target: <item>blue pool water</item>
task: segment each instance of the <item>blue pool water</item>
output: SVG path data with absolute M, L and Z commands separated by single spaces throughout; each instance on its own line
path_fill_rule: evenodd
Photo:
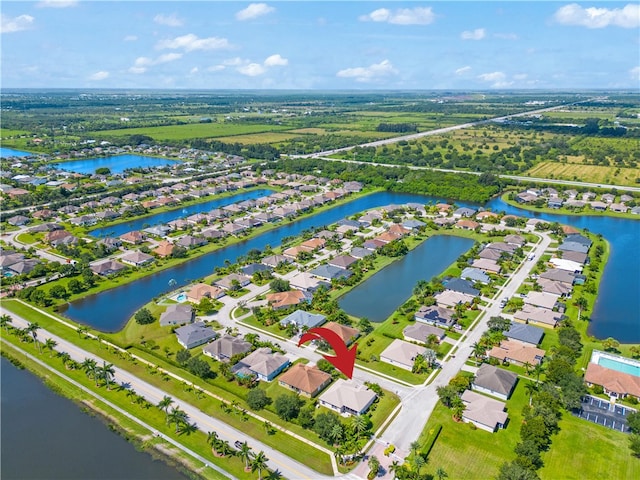
M 176 302 L 177 301 L 180 303 L 182 303 L 186 301 L 187 297 L 187 295 L 183 292 L 184 293 L 180 293 L 176 298 Z
M 630 364 L 605 357 L 600 357 L 598 360 L 598 364 L 603 367 L 607 368 L 638 377 L 640 377 L 640 366 Z

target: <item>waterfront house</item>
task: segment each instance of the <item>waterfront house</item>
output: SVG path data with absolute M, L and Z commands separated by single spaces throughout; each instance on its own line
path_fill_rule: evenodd
M 640 400 L 640 362 L 635 360 L 595 350 L 592 354 L 591 360 L 587 367 L 584 379 L 588 386 L 598 385 L 602 387 L 605 394 L 609 395 L 612 399 L 622 399 L 630 396 Z M 603 357 L 611 363 L 624 365 L 631 373 L 624 372 L 613 368 L 608 368 L 596 363 L 601 361 L 600 357 Z
M 308 329 L 316 327 L 326 322 L 326 317 L 321 314 L 316 314 L 302 310 L 296 310 L 280 321 L 281 326 L 286 326 L 289 324 L 293 324 L 299 329 L 307 328 Z
M 158 246 L 151 252 L 156 255 L 163 258 L 171 255 L 175 246 L 171 242 L 163 240 L 158 243 Z
M 454 211 L 453 216 L 455 218 L 461 218 L 466 217 L 470 218 L 474 216 L 476 214 L 476 210 L 466 207 L 461 207 Z
M 179 246 L 190 249 L 198 247 L 207 244 L 207 239 L 200 237 L 196 237 L 189 235 L 185 235 L 177 240 L 176 243 Z
M 299 290 L 290 290 L 290 291 L 267 294 L 266 297 L 268 304 L 275 310 L 284 309 L 293 306 L 298 305 L 303 302 L 309 302 L 313 296 L 306 292 Z
M 278 381 L 280 385 L 304 396 L 311 397 L 315 396 L 331 382 L 332 378 L 330 374 L 322 371 L 315 366 L 309 366 L 301 363 L 297 363 L 279 377 Z
M 233 288 L 235 281 L 241 288 L 251 284 L 251 277 L 243 274 L 232 273 L 227 275 L 221 279 L 214 282 L 213 284 L 225 290 L 230 290 Z
M 119 237 L 122 241 L 128 243 L 136 245 L 141 243 L 145 240 L 145 236 L 142 232 L 138 231 L 132 231 L 124 234 Z
M 247 342 L 240 338 L 225 334 L 219 338 L 205 346 L 203 349 L 203 354 L 222 362 L 228 363 L 234 355 L 243 354 L 250 351 L 252 347 L 251 343 Z
M 564 259 L 564 255 L 563 258 L 559 258 L 555 257 L 550 259 L 549 262 L 551 264 L 556 268 L 574 273 L 582 272 L 583 268 L 582 264 L 565 258 Z
M 430 335 L 435 335 L 439 342 L 445 338 L 445 330 L 436 326 L 419 322 L 415 323 L 404 328 L 403 333 L 405 340 L 421 343 L 426 343 L 427 339 Z
M 275 268 L 282 264 L 288 264 L 293 262 L 290 258 L 283 255 L 272 255 L 270 256 L 264 257 L 261 261 L 262 264 Z
M 472 282 L 459 278 L 450 278 L 443 281 L 444 289 L 469 295 L 473 297 L 479 296 L 480 292 L 478 289 L 474 288 Z
M 186 297 L 187 301 L 194 303 L 198 303 L 205 297 L 212 299 L 216 299 L 220 298 L 225 295 L 224 290 L 216 286 L 208 285 L 204 283 L 197 283 L 191 287 L 191 289 L 187 292 Z
M 325 265 L 323 264 L 311 270 L 309 273 L 319 278 L 329 281 L 336 279 L 343 278 L 348 278 L 352 276 L 353 272 L 345 269 L 330 265 Z
M 259 263 L 251 263 L 241 268 L 242 273 L 248 276 L 252 277 L 255 273 L 262 272 L 270 272 L 273 270 L 270 266 Z
M 472 389 L 484 393 L 494 396 L 506 401 L 511 395 L 518 380 L 518 375 L 513 372 L 498 368 L 489 364 L 483 364 L 477 371 L 474 379 L 471 385 Z
M 392 343 L 380 354 L 380 360 L 407 370 L 411 371 L 416 357 L 422 355 L 426 352 L 426 347 L 403 341 L 395 338 Z
M 182 325 L 191 323 L 194 318 L 194 312 L 192 306 L 187 304 L 173 304 L 168 306 L 166 310 L 160 315 L 159 324 L 163 326 Z
M 340 324 L 336 322 L 327 322 L 323 327 L 336 333 L 344 343 L 348 346 L 360 335 L 360 331 L 358 329 L 350 327 Z
M 373 252 L 365 248 L 359 247 L 353 247 L 350 252 L 350 256 L 359 259 L 369 256 L 373 254 Z
M 295 289 L 304 291 L 309 292 L 314 292 L 321 286 L 330 287 L 330 283 L 313 276 L 308 272 L 301 272 L 293 277 L 289 280 L 290 286 Z
M 503 333 L 507 339 L 516 340 L 528 345 L 535 347 L 539 345 L 544 335 L 544 330 L 540 328 L 530 325 L 514 322 L 510 327 L 508 331 L 504 331 Z
M 190 349 L 208 342 L 216 338 L 218 333 L 207 327 L 203 322 L 196 322 L 178 328 L 174 331 L 177 337 L 178 343 L 186 349 Z
M 339 255 L 328 261 L 328 264 L 342 269 L 347 269 L 358 260 L 350 255 Z
M 239 377 L 244 377 L 254 375 L 258 380 L 267 381 L 271 381 L 290 364 L 289 358 L 279 353 L 275 353 L 267 347 L 263 347 L 256 350 L 241 360 L 233 367 L 232 372 Z
M 524 299 L 524 304 L 526 304 L 548 309 L 553 310 L 557 305 L 559 297 L 548 293 L 542 292 L 530 291 Z
M 377 396 L 374 392 L 364 385 L 342 379 L 338 379 L 331 387 L 318 398 L 319 404 L 335 411 L 342 415 L 363 415 L 375 401 Z
M 153 256 L 139 251 L 130 251 L 119 258 L 124 263 L 126 263 L 136 267 L 140 267 L 151 263 L 155 260 Z
M 415 313 L 414 318 L 417 321 L 439 326 L 446 328 L 453 325 L 455 321 L 453 317 L 455 313 L 454 311 L 437 305 L 431 306 L 421 306 L 419 310 Z M 452 292 L 454 295 L 458 292 Z M 457 294 L 461 295 L 465 294 Z
M 126 268 L 126 266 L 119 262 L 115 260 L 111 259 L 106 259 L 90 264 L 90 268 L 92 272 L 98 275 L 104 276 L 120 272 Z
M 563 283 L 569 286 L 573 285 L 575 281 L 575 275 L 571 272 L 564 270 L 553 268 L 555 269 L 550 269 L 540 274 L 539 277 L 540 278 L 551 280 Z
M 543 278 L 539 278 L 535 281 L 541 288 L 543 293 L 544 292 L 563 297 L 570 295 L 572 291 L 572 287 L 564 283 L 559 282 Z
M 465 219 L 461 219 L 456 222 L 454 226 L 461 229 L 469 230 L 473 231 L 481 225 L 479 223 L 472 220 Z
M 470 267 L 466 267 L 462 272 L 460 276 L 463 280 L 468 280 L 474 282 L 478 282 L 484 284 L 490 283 L 491 279 L 486 273 L 481 270 L 477 268 Z
M 473 302 L 474 296 L 450 290 L 446 290 L 439 293 L 434 296 L 438 306 L 445 307 L 454 307 L 459 304 L 469 304 Z
M 492 433 L 501 428 L 505 427 L 509 415 L 504 411 L 506 404 L 499 401 L 474 392 L 470 390 L 466 390 L 461 397 L 465 408 L 462 416 L 462 420 L 467 423 L 472 423 L 478 428 Z

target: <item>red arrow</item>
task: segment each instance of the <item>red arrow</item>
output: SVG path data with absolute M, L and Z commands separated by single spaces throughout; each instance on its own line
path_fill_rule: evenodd
M 298 346 L 309 341 L 322 338 L 330 344 L 336 354 L 335 356 L 331 356 L 323 355 L 324 358 L 335 366 L 340 371 L 350 379 L 352 378 L 356 356 L 357 346 L 357 342 L 350 350 L 338 334 L 328 328 L 319 328 L 312 328 L 302 335 L 299 341 Z

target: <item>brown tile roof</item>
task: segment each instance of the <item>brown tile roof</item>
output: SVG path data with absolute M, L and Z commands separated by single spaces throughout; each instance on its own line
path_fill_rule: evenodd
M 334 332 L 339 335 L 342 340 L 348 345 L 356 338 L 358 337 L 360 333 L 358 329 L 342 325 L 336 322 L 328 322 L 322 327 L 328 329 Z
M 152 252 L 161 257 L 165 257 L 171 255 L 171 254 L 173 250 L 174 246 L 171 242 L 164 240 L 159 242 L 158 246 Z
M 292 291 L 281 292 L 269 294 L 266 295 L 267 302 L 275 309 L 288 307 L 289 306 L 297 305 L 303 301 L 307 298 L 303 292 L 299 290 L 290 290 Z
M 545 355 L 545 351 L 536 347 L 532 347 L 516 340 L 503 340 L 500 345 L 492 348 L 487 354 L 489 356 L 501 360 L 505 360 L 523 364 L 528 363 L 531 365 L 535 365 L 541 362 L 541 360 Z
M 607 391 L 619 394 L 630 394 L 640 399 L 640 378 L 633 375 L 606 368 L 594 363 L 589 363 L 585 375 L 584 379 L 587 383 L 599 385 L 606 389 Z
M 320 370 L 315 366 L 308 366 L 301 363 L 297 363 L 278 378 L 279 382 L 287 385 L 310 395 L 315 393 L 324 385 L 330 382 L 331 378 L 331 375 Z

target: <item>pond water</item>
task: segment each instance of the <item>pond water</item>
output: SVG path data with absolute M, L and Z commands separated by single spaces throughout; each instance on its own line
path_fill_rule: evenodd
M 174 210 L 168 211 L 147 217 L 134 220 L 107 227 L 94 229 L 89 232 L 92 236 L 101 238 L 107 236 L 116 237 L 128 232 L 135 230 L 141 230 L 145 228 L 161 224 L 165 224 L 171 221 L 198 213 L 206 212 L 211 210 L 246 200 L 259 198 L 273 193 L 273 191 L 266 189 L 259 189 L 243 192 L 232 196 L 220 198 Z
M 165 166 L 179 163 L 179 161 L 156 157 L 151 157 L 138 155 L 127 154 L 120 155 L 61 162 L 51 165 L 55 168 L 71 171 L 84 174 L 94 174 L 97 168 L 107 167 L 113 173 L 123 173 L 126 169 L 137 168 L 145 168 Z
M 413 288 L 419 280 L 429 280 L 435 276 L 440 274 L 462 254 L 473 246 L 474 241 L 470 239 L 446 235 L 437 235 L 429 238 L 402 258 L 392 263 L 340 298 L 339 305 L 346 313 L 359 317 L 366 317 L 373 322 L 381 322 L 385 320 L 403 303 L 411 296 Z
M 122 479 L 153 480 L 186 480 L 185 476 L 160 460 L 154 460 L 149 454 L 137 451 L 134 446 L 118 434 L 106 428 L 101 420 L 84 413 L 71 401 L 56 394 L 42 383 L 36 376 L 25 370 L 18 369 L 3 357 L 0 361 L 1 374 L 1 435 L 0 450 L 2 461 L 0 465 L 0 475 L 3 480 L 59 479 L 98 480 Z
M 0 147 L 0 157 L 6 158 L 11 157 L 25 157 L 34 155 L 38 155 L 36 153 L 18 150 L 10 148 Z

